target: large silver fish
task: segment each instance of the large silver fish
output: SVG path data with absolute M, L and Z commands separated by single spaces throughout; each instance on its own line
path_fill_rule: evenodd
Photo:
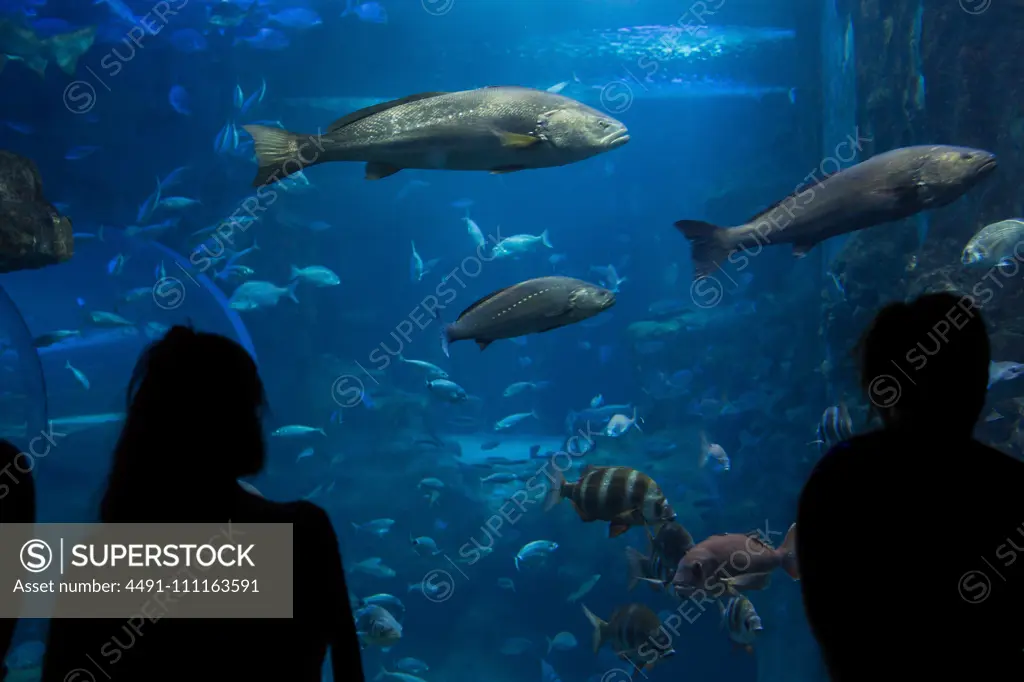
M 802 187 L 742 225 L 727 229 L 701 221 L 683 220 L 674 224 L 691 243 L 695 279 L 711 274 L 727 260 L 736 261 L 738 252 L 779 244 L 792 244 L 794 256 L 803 256 L 817 244 L 831 237 L 908 217 L 924 210 L 941 207 L 953 202 L 997 168 L 996 156 L 987 151 L 962 147 L 935 145 L 898 148 L 875 156 L 827 177 L 820 182 Z
M 544 332 L 590 318 L 611 307 L 616 301 L 615 295 L 608 290 L 581 280 L 566 277 L 553 276 L 533 279 L 499 290 L 477 301 L 463 311 L 454 323 L 446 325 L 442 331 L 442 348 L 447 356 L 451 342 L 473 339 L 482 350 L 495 340 L 519 337 L 527 334 Z
M 498 86 L 465 91 L 421 93 L 364 108 L 333 122 L 325 133 L 302 135 L 271 127 L 248 124 L 244 129 L 252 136 L 259 166 L 254 187 L 275 182 L 309 166 L 336 161 L 366 162 L 366 179 L 381 179 L 404 169 L 474 170 L 500 173 L 570 164 L 618 147 L 629 141 L 627 129 L 621 122 L 575 100 L 553 93 L 521 87 Z

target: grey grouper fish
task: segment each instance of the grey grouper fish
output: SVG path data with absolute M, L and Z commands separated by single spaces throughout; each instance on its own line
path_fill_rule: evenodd
M 460 340 L 473 339 L 483 351 L 492 341 L 548 331 L 595 316 L 615 304 L 615 295 L 608 290 L 581 280 L 566 277 L 552 276 L 528 280 L 492 293 L 469 306 L 454 323 L 446 325 L 442 331 L 442 349 L 449 355 L 449 344 Z
M 366 179 L 381 179 L 406 168 L 489 171 L 496 173 L 566 165 L 624 145 L 630 139 L 624 124 L 571 98 L 545 91 L 519 87 L 497 86 L 465 91 L 421 93 L 364 108 L 337 120 L 322 134 L 304 135 L 259 125 L 243 126 L 252 137 L 259 167 L 253 186 L 262 186 L 316 164 L 335 161 L 366 162 Z
M 802 257 L 817 244 L 831 237 L 905 218 L 924 210 L 941 207 L 953 202 L 997 168 L 996 156 L 986 151 L 962 147 L 932 145 L 899 148 L 880 154 L 825 178 L 817 183 L 802 187 L 740 226 L 727 229 L 701 221 L 683 220 L 674 224 L 691 241 L 695 280 L 706 276 L 718 269 L 725 259 L 733 260 L 733 254 L 767 245 L 792 243 L 794 255 Z

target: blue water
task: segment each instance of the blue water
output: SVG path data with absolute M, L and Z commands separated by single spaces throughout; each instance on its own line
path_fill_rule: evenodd
M 95 25 L 98 35 L 72 77 L 51 64 L 44 78 L 13 61 L 0 74 L 0 145 L 37 163 L 48 199 L 75 222 L 75 253 L 69 263 L 0 277 L 16 308 L 5 313 L 10 374 L 21 381 L 4 434 L 19 443 L 51 421 L 107 415 L 77 428 L 38 467 L 41 521 L 93 519 L 132 366 L 142 348 L 172 324 L 188 323 L 238 339 L 258 359 L 271 406 L 267 429 L 303 423 L 326 431 L 299 441 L 271 438 L 267 470 L 249 482 L 270 499 L 308 498 L 328 510 L 338 531 L 354 597 L 390 592 L 404 601 L 403 638 L 389 653 L 368 647 L 363 664 L 369 678 L 407 656 L 427 662 L 426 682 L 611 681 L 623 666 L 606 647 L 595 656 L 581 603 L 606 620 L 618 606 L 640 601 L 656 612 L 675 612 L 680 602 L 642 586 L 627 593 L 625 547 L 647 548 L 643 528 L 609 540 L 606 523 L 582 523 L 567 502 L 545 514 L 536 503 L 519 510 L 507 501 L 544 465 L 529 449 L 558 450 L 595 395 L 643 421 L 618 438 L 599 436 L 590 461 L 638 468 L 655 478 L 696 540 L 721 532 L 769 531 L 776 543 L 792 521 L 825 391 L 809 387 L 781 404 L 776 393 L 794 363 L 813 367 L 824 359 L 812 322 L 799 331 L 790 323 L 829 282 L 821 255 L 795 262 L 787 248 L 769 250 L 715 292 L 693 290 L 689 246 L 671 223 L 685 218 L 737 225 L 796 186 L 820 164 L 823 87 L 817 61 L 825 42 L 818 13 L 780 3 L 707 2 L 714 12 L 695 17 L 687 3 L 652 0 L 539 1 L 382 0 L 342 17 L 343 1 L 260 0 L 240 26 L 218 27 L 209 17 L 226 8 L 201 0 L 107 2 L 2 0 L 0 16 L 23 22 L 44 36 Z M 378 182 L 364 180 L 362 163 L 327 163 L 255 200 L 252 142 L 241 125 L 272 120 L 290 130 L 313 132 L 356 108 L 413 93 L 511 84 L 546 89 L 564 82 L 562 92 L 626 123 L 632 139 L 626 146 L 570 166 L 498 175 L 408 169 Z M 677 656 L 645 674 L 654 679 L 722 680 L 789 679 L 821 675 L 794 583 L 781 574 L 770 588 L 751 597 L 766 626 L 751 655 L 735 648 L 710 602 L 678 633 Z M 441 351 L 439 328 L 480 297 L 525 279 L 556 274 L 606 284 L 609 264 L 622 279 L 614 308 L 587 322 L 479 350 L 470 342 L 453 343 L 449 359 Z M 227 303 L 244 278 L 286 287 L 295 268 L 317 265 L 336 273 L 340 284 L 320 287 L 305 281 L 274 305 L 238 311 Z M 550 242 L 513 259 L 483 260 L 467 230 L 468 216 L 488 239 L 547 232 Z M 453 405 L 429 392 L 423 372 L 398 357 L 439 365 L 470 397 Z M 252 270 L 232 280 L 198 264 L 194 249 L 241 251 L 259 244 L 233 263 Z M 15 341 L 19 314 L 33 336 L 66 328 L 82 335 L 33 353 Z M 32 621 L 20 627 L 16 667 L 32 670 L 46 624 Z M 560 544 L 546 563 L 517 572 L 513 556 L 533 539 Z M 702 432 L 730 455 L 730 469 L 698 466 Z M 176 168 L 179 180 L 160 193 L 195 201 L 149 212 L 143 204 Z M 223 240 L 199 231 L 247 213 L 259 219 Z M 350 570 L 353 563 L 378 556 L 398 575 L 382 579 Z M 409 536 L 432 536 L 444 553 L 425 559 L 412 552 Z M 90 311 L 116 312 L 129 326 L 102 330 L 86 320 Z M 354 530 L 352 525 L 385 517 L 396 522 L 381 538 Z M 408 588 L 429 575 L 446 584 L 444 600 Z M 546 637 L 572 632 L 579 645 L 547 653 Z M 302 7 L 291 23 L 320 18 L 310 27 L 283 26 L 267 16 Z M 419 279 L 409 276 L 413 242 L 422 261 L 436 263 Z M 535 413 L 507 431 L 494 431 L 495 421 L 525 411 Z M 419 481 L 437 477 L 446 485 L 433 505 Z M 566 598 L 595 573 L 602 579 L 576 604 Z M 522 380 L 549 385 L 505 398 L 506 387 Z M 513 483 L 480 483 L 497 470 L 518 473 Z M 531 641 L 520 654 L 501 653 L 513 637 Z M 446 303 L 436 320 L 425 306 L 432 296 Z M 501 577 L 514 580 L 515 594 L 498 586 Z M 832 137 L 854 132 L 830 122 Z M 487 456 L 515 461 L 487 468 Z M 798 426 L 773 433 L 781 419 Z M 90 379 L 86 389 L 68 363 Z

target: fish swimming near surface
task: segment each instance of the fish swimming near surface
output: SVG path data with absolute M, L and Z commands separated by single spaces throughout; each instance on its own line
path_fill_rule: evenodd
M 596 654 L 606 642 L 619 657 L 631 663 L 634 667 L 629 676 L 631 680 L 636 669 L 650 670 L 660 659 L 667 658 L 676 653 L 671 646 L 671 636 L 662 631 L 662 624 L 658 615 L 645 605 L 633 603 L 616 609 L 607 622 L 596 616 L 584 605 L 583 612 L 593 628 L 592 639 L 592 649 Z
M 544 499 L 544 510 L 549 510 L 567 497 L 583 522 L 600 521 L 610 522 L 609 537 L 617 537 L 633 526 L 651 525 L 658 528 L 664 523 L 675 520 L 676 515 L 657 483 L 647 475 L 628 467 L 614 466 L 600 467 L 588 465 L 580 471 L 580 479 L 573 483 L 566 482 L 562 473 L 557 471 Z
M 727 229 L 702 221 L 680 220 L 674 224 L 691 243 L 695 279 L 708 276 L 740 252 L 778 244 L 792 244 L 794 256 L 803 257 L 816 245 L 832 237 L 905 218 L 922 211 L 949 205 L 997 168 L 996 156 L 988 151 L 963 147 L 934 145 L 905 147 L 888 151 L 826 177 L 819 182 L 799 187 L 792 193 L 742 225 Z
M 18 21 L 2 18 L 0 22 L 0 72 L 9 60 L 20 61 L 41 77 L 45 76 L 46 69 L 50 62 L 55 62 L 66 75 L 75 75 L 79 58 L 91 48 L 95 39 L 97 30 L 95 26 L 82 28 L 71 32 L 52 36 L 44 39 L 39 37 L 33 29 Z
M 730 587 L 735 591 L 763 589 L 768 585 L 771 575 L 777 568 L 781 568 L 795 580 L 800 580 L 796 554 L 796 523 L 789 528 L 781 547 L 775 548 L 757 533 L 745 534 L 718 534 L 707 538 L 690 549 L 679 563 L 672 585 L 678 595 L 684 596 L 698 589 L 710 591 L 720 586 L 721 597 Z M 739 555 L 743 555 L 744 560 L 735 560 Z
M 1024 239 L 1024 220 L 1014 218 L 993 223 L 984 227 L 973 236 L 965 246 L 962 252 L 961 261 L 963 265 L 974 267 L 1009 267 L 1018 256 L 1015 249 Z
M 606 310 L 615 304 L 615 295 L 605 289 L 581 280 L 558 276 L 531 279 L 499 290 L 475 302 L 462 312 L 455 322 L 445 326 L 442 332 L 442 349 L 449 356 L 449 344 L 462 340 L 474 340 L 482 351 L 494 341 L 548 331 L 590 318 Z
M 405 169 L 471 170 L 501 173 L 571 164 L 624 145 L 630 139 L 625 125 L 600 111 L 564 96 L 523 87 L 496 86 L 457 92 L 431 92 L 416 94 L 363 108 L 333 122 L 324 133 L 303 135 L 268 126 L 246 125 L 245 130 L 252 136 L 259 167 L 253 184 L 258 187 L 280 180 L 297 171 L 320 163 L 340 161 L 366 162 L 366 179 L 382 179 Z

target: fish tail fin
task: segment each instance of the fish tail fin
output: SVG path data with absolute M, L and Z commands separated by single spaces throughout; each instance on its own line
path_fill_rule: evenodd
M 604 640 L 604 634 L 607 623 L 595 615 L 584 605 L 582 605 L 583 612 L 593 627 L 592 640 L 592 648 L 595 654 L 598 652 Z
M 549 230 L 545 229 L 540 236 L 543 244 L 550 249 L 554 249 L 550 241 L 549 234 Z
M 540 418 L 535 408 L 534 408 L 532 409 L 531 410 L 531 414 L 534 418 L 539 420 Z
M 375 682 L 384 678 L 388 675 L 388 672 L 382 663 L 380 670 L 374 678 Z
M 290 271 L 291 273 L 289 279 L 294 280 L 298 279 L 300 274 L 300 270 L 294 265 L 290 265 Z
M 300 303 L 296 295 L 296 289 L 300 280 L 293 280 L 289 285 L 287 289 L 287 293 L 288 297 L 292 299 L 296 303 Z
M 449 347 L 452 340 L 451 337 L 451 325 L 445 325 L 441 330 L 440 336 L 442 352 L 444 352 L 445 356 L 450 358 L 450 349 Z
M 693 220 L 682 220 L 675 223 L 675 227 L 687 238 L 690 243 L 692 251 L 691 257 L 694 265 L 694 279 L 699 279 L 707 276 L 718 270 L 722 261 L 728 257 L 732 249 L 726 229 L 708 222 Z
M 359 525 L 357 523 L 353 522 L 351 522 L 352 527 L 357 530 L 359 529 Z
M 69 75 L 75 75 L 79 58 L 91 48 L 95 40 L 97 29 L 94 25 L 54 36 L 43 41 L 46 48 L 63 72 Z
M 304 155 L 306 142 L 312 142 L 316 150 L 323 150 L 322 144 L 314 139 L 314 135 L 301 135 L 274 127 L 250 124 L 242 127 L 253 139 L 258 165 L 257 174 L 253 182 L 253 187 L 260 187 L 277 182 L 297 172 L 320 162 L 315 152 L 308 161 Z
M 548 511 L 558 504 L 559 504 L 562 498 L 562 490 L 565 480 L 563 473 L 557 470 L 554 473 L 553 478 L 550 482 L 550 486 L 545 495 L 544 502 L 544 511 Z
M 790 577 L 796 580 L 800 579 L 799 569 L 797 561 L 796 548 L 796 525 L 794 522 L 790 527 L 782 544 L 778 550 L 782 560 L 782 567 Z
M 704 468 L 708 462 L 709 456 L 709 449 L 710 445 L 706 433 L 702 430 L 700 433 L 700 445 L 698 457 L 698 468 Z
M 257 239 L 258 238 L 254 237 L 253 242 L 251 249 L 254 250 L 261 250 L 258 244 Z
M 546 655 L 550 654 L 553 647 L 553 641 L 550 637 L 546 637 L 546 642 L 547 640 L 548 647 Z
M 628 583 L 627 590 L 632 591 L 641 580 L 646 577 L 644 569 L 644 563 L 648 560 L 646 556 L 641 553 L 633 547 L 627 547 L 626 552 L 628 567 Z
M 353 12 L 353 0 L 346 0 L 346 4 L 345 8 L 340 17 L 343 18 L 352 14 Z
M 71 369 L 71 365 L 69 360 L 66 360 L 65 367 L 67 369 Z

